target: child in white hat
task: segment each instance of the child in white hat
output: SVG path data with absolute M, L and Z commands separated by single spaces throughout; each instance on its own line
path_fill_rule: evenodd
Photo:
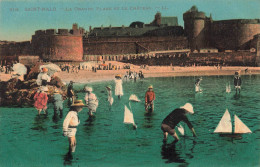
M 172 111 L 163 121 L 161 127 L 162 132 L 163 130 L 164 136 L 164 140 L 168 139 L 167 138 L 168 133 L 174 137 L 176 142 L 177 140 L 178 142 L 179 138 L 175 130 L 175 128 L 180 121 L 182 121 L 186 123 L 191 130 L 193 134 L 194 138 L 196 135 L 195 131 L 192 125 L 188 119 L 186 115 L 189 114 L 194 114 L 193 108 L 192 104 L 188 103 L 185 104 L 185 105 Z
M 89 110 L 89 112 L 88 113 L 91 118 L 93 116 L 93 112 L 96 112 L 96 110 L 98 106 L 98 100 L 95 94 L 91 92 L 94 90 L 90 87 L 87 87 L 86 85 L 85 89 L 86 93 L 85 98 L 86 104 Z

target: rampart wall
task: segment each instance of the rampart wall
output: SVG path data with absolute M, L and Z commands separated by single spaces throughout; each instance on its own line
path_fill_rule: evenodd
M 0 45 L 0 60 L 6 60 L 4 59 L 13 60 L 17 59 L 18 54 L 19 55 L 30 55 L 32 52 L 31 45 L 30 41 L 26 41 L 22 42 L 16 42 L 5 44 Z
M 240 49 L 245 50 L 249 50 L 250 48 L 250 41 L 255 37 L 253 36 L 260 33 L 260 20 L 225 20 L 223 21 L 214 21 L 212 24 L 211 36 L 212 44 L 215 47 L 221 50 L 238 50 Z
M 85 39 L 83 43 L 84 51 L 84 55 L 99 55 L 120 54 L 132 54 L 145 53 L 150 51 L 165 50 L 170 50 L 187 48 L 188 47 L 187 38 L 185 37 L 163 36 L 161 36 L 157 37 L 154 36 L 150 37 L 96 37 Z

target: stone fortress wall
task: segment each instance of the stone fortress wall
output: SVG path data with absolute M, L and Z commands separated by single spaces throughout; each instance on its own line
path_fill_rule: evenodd
M 194 6 L 183 14 L 184 28 L 178 25 L 176 17 L 162 17 L 160 13 L 156 13 L 154 20 L 149 24 L 145 24 L 141 22 L 132 22 L 129 27 L 108 27 L 92 28 L 87 32 L 76 24 L 73 25 L 71 30 L 65 29 L 58 29 L 58 31 L 54 29 L 40 30 L 35 31 L 31 41 L 19 42 L 10 42 L 0 41 L 0 60 L 16 59 L 20 55 L 31 55 L 38 56 L 42 59 L 48 61 L 86 61 L 88 56 L 97 55 L 115 55 L 115 56 L 127 54 L 146 54 L 153 51 L 178 50 L 185 49 L 189 49 L 194 55 L 204 49 L 216 49 L 220 52 L 224 52 L 227 50 L 234 52 L 241 50 L 249 50 L 255 49 L 255 56 L 259 55 L 259 45 L 260 23 L 260 19 L 246 19 L 226 20 L 214 21 L 211 16 L 207 17 L 204 12 L 200 11 Z M 260 60 L 259 58 L 252 58 L 252 60 Z

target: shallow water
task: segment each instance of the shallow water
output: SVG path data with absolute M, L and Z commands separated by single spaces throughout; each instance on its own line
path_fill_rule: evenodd
M 109 84 L 114 87 L 113 81 L 88 84 L 93 87 L 95 93 L 99 99 L 99 106 L 94 120 L 87 121 L 87 108 L 78 113 L 81 121 L 76 135 L 77 141 L 77 147 L 75 152 L 72 157 L 67 155 L 68 149 L 68 143 L 67 138 L 62 136 L 62 127 L 63 119 L 53 120 L 53 108 L 52 104 L 48 104 L 49 114 L 46 118 L 44 115 L 37 116 L 37 111 L 33 108 L 0 108 L 0 166 L 61 166 L 65 165 L 80 166 L 165 166 L 165 165 L 176 166 L 259 166 L 260 121 L 260 86 L 260 75 L 253 75 L 251 76 L 242 76 L 242 86 L 241 95 L 235 95 L 233 87 L 230 94 L 225 93 L 226 83 L 230 82 L 232 86 L 233 76 L 215 76 L 203 77 L 201 84 L 203 91 L 202 93 L 194 93 L 194 87 L 195 77 L 151 78 L 136 82 L 130 81 L 123 83 L 124 95 L 120 101 L 114 96 L 114 103 L 111 109 L 109 109 L 105 87 Z M 160 127 L 161 122 L 172 110 L 185 104 L 187 102 L 193 103 L 195 114 L 188 116 L 197 133 L 198 137 L 194 138 L 186 125 L 184 126 L 186 135 L 180 137 L 181 139 L 177 144 L 170 144 L 174 140 L 170 135 L 166 144 L 162 143 L 163 136 Z M 221 137 L 213 132 L 227 107 L 232 115 L 235 114 L 252 130 L 253 134 L 245 134 L 240 138 L 236 138 Z M 138 127 L 137 130 L 133 130 L 132 126 L 123 124 L 124 105 L 130 106 L 128 99 L 131 93 L 136 94 L 142 101 L 139 103 L 131 102 L 131 108 L 134 114 L 134 118 Z M 154 90 L 156 94 L 155 111 L 152 115 L 146 115 L 144 111 L 144 97 L 146 89 L 151 83 L 154 87 Z M 81 91 L 85 85 L 82 84 L 74 86 L 78 93 L 79 98 L 84 98 L 85 93 Z M 64 115 L 68 112 L 68 108 L 65 108 Z

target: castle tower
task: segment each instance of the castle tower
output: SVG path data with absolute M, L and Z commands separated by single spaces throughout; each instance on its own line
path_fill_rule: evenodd
M 78 30 L 78 24 L 76 23 L 74 23 L 72 27 L 72 30 L 75 30 L 73 31 Z
M 206 17 L 204 12 L 199 12 L 196 6 L 193 6 L 192 8 L 183 14 L 184 26 L 184 32 L 187 37 L 188 37 L 189 45 L 190 49 L 195 50 L 195 49 L 197 50 L 203 48 L 205 48 L 206 44 L 205 43 L 205 23 Z
M 159 26 L 161 23 L 161 13 L 159 12 L 157 12 L 153 21 L 151 24 L 155 26 Z

